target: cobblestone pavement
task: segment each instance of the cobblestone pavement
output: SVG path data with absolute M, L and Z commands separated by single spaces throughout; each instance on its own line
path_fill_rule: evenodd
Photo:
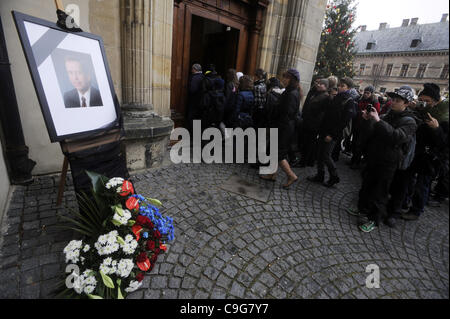
M 143 287 L 128 298 L 324 298 L 449 298 L 449 216 L 448 201 L 439 208 L 428 208 L 423 216 L 416 222 L 400 221 L 394 230 L 383 225 L 369 234 L 361 233 L 356 226 L 356 218 L 347 214 L 344 209 L 355 206 L 360 183 L 359 172 L 340 165 L 342 183 L 331 189 L 307 182 L 306 177 L 314 173 L 313 168 L 295 169 L 301 179 L 290 190 L 281 188 L 283 173 L 273 187 L 269 202 L 264 203 L 224 191 L 220 187 L 234 172 L 254 183 L 271 183 L 258 179 L 257 171 L 245 165 L 211 165 L 185 164 L 163 168 L 149 170 L 132 176 L 136 189 L 144 195 L 160 199 L 164 205 L 163 212 L 175 219 L 175 241 L 169 244 L 168 252 L 160 257 L 152 273 L 145 278 Z M 0 271 L 0 298 L 52 298 L 51 291 L 63 270 L 62 249 L 73 234 L 52 227 L 56 222 L 55 202 L 58 176 L 37 178 L 32 186 L 16 188 L 2 228 Z M 366 289 L 366 266 L 376 264 L 380 270 L 380 289 Z M 75 207 L 73 189 L 69 184 L 65 197 L 65 205 Z M 67 215 L 68 209 L 58 209 Z

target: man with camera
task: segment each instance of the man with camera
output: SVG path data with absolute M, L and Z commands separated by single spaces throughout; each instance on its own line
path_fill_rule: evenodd
M 388 216 L 386 206 L 389 192 L 389 188 L 396 171 L 401 166 L 405 156 L 405 147 L 414 136 L 417 127 L 416 122 L 412 113 L 408 108 L 408 104 L 413 100 L 414 94 L 412 89 L 408 86 L 403 86 L 396 92 L 389 93 L 392 99 L 392 107 L 390 112 L 380 118 L 375 108 L 362 111 L 362 116 L 365 121 L 368 128 L 369 136 L 367 146 L 367 164 L 363 172 L 363 180 L 358 199 L 359 225 L 360 230 L 364 232 L 370 232 L 380 225 L 381 222 L 386 220 Z
M 417 115 L 422 122 L 418 127 L 416 135 L 417 137 L 416 149 L 414 159 L 411 165 L 411 178 L 415 178 L 416 181 L 412 198 L 412 205 L 407 213 L 402 215 L 402 218 L 406 220 L 417 220 L 423 212 L 428 200 L 432 181 L 440 174 L 445 177 L 447 174 L 447 191 L 448 189 L 449 149 L 448 146 L 449 110 L 448 105 L 440 101 L 440 87 L 433 83 L 426 83 L 418 98 L 419 102 L 415 110 Z
M 366 147 L 367 137 L 367 129 L 365 125 L 366 121 L 362 117 L 362 113 L 365 109 L 369 114 L 372 107 L 380 114 L 380 104 L 374 93 L 375 89 L 373 86 L 369 86 L 364 89 L 364 92 L 358 104 L 358 112 L 357 116 L 353 119 L 352 132 L 353 137 L 352 144 L 352 158 L 349 166 L 353 169 L 358 169 L 361 163 L 362 157 Z

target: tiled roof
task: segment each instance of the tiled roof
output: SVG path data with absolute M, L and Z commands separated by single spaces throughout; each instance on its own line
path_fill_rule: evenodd
M 381 30 L 358 32 L 355 37 L 355 45 L 356 49 L 359 54 L 364 53 L 399 52 L 417 52 L 424 51 L 449 50 L 449 22 L 440 22 L 436 23 L 393 28 L 389 28 Z M 422 42 L 412 49 L 411 44 L 414 39 L 421 39 Z M 375 46 L 370 50 L 366 49 L 368 42 L 375 42 Z

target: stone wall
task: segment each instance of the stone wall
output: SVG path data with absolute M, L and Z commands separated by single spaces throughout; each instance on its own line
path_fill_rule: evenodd
M 6 204 L 9 192 L 10 184 L 8 175 L 4 159 L 3 152 L 0 147 L 0 224 L 1 226 L 2 217 L 3 217 Z
M 301 77 L 301 84 L 306 93 L 309 89 L 315 65 L 322 27 L 327 1 L 323 0 L 314 1 L 308 0 L 273 0 L 270 4 L 267 10 L 264 25 L 263 34 L 261 38 L 259 48 L 260 56 L 259 65 L 271 75 L 279 75 L 286 70 L 293 67 L 299 70 Z

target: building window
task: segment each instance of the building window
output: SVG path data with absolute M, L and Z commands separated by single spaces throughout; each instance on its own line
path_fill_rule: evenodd
M 380 89 L 380 93 L 385 93 L 386 92 L 386 88 L 385 87 L 381 87 Z
M 448 79 L 449 71 L 449 64 L 445 64 L 442 70 L 440 77 L 442 79 Z
M 372 70 L 372 75 L 378 75 L 379 67 L 379 65 L 378 64 L 374 64 Z
M 427 64 L 420 64 L 416 75 L 416 78 L 423 78 L 427 67 Z
M 416 39 L 412 40 L 410 47 L 413 48 L 417 47 L 421 42 L 421 40 L 419 39 Z
M 365 68 L 365 64 L 360 64 L 359 75 L 364 75 Z
M 370 42 L 368 42 L 366 48 L 366 50 L 372 50 L 374 48 L 375 44 L 376 43 Z
M 400 72 L 400 77 L 406 77 L 409 69 L 409 64 L 403 64 Z
M 392 71 L 393 67 L 393 64 L 388 64 L 386 68 L 385 76 L 391 76 Z

